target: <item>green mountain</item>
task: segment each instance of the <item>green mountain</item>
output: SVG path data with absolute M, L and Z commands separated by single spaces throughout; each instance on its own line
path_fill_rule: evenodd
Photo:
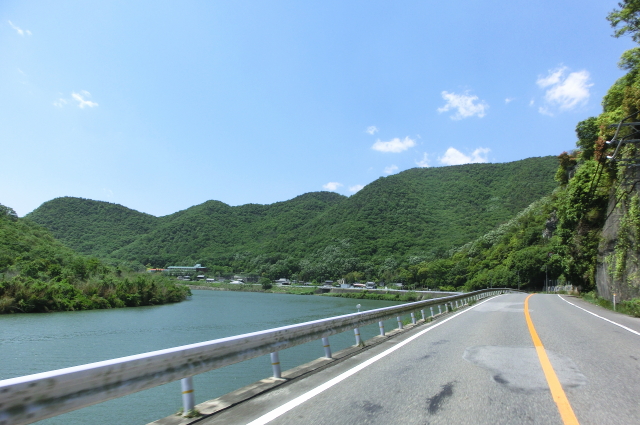
M 31 220 L 49 229 L 55 237 L 82 254 L 103 257 L 109 256 L 112 252 L 135 241 L 140 236 L 150 232 L 158 221 L 156 217 L 133 210 L 117 204 L 89 200 L 80 198 L 65 197 L 54 199 L 43 204 L 27 216 Z
M 550 193 L 557 185 L 553 178 L 557 168 L 557 157 L 542 157 L 501 164 L 472 164 L 435 168 L 417 168 L 376 180 L 351 197 L 325 192 L 308 193 L 287 201 L 266 205 L 251 204 L 233 207 L 217 201 L 210 201 L 170 215 L 156 218 L 114 204 L 75 198 L 60 198 L 47 202 L 26 217 L 45 226 L 65 244 L 84 253 L 159 266 L 198 263 L 221 270 L 256 272 L 270 277 L 295 276 L 302 279 L 338 278 L 348 273 L 360 273 L 373 278 L 400 267 L 440 255 L 450 249 L 475 239 L 509 219 L 532 202 Z
M 78 254 L 55 239 L 48 230 L 30 220 L 18 218 L 11 208 L 0 205 L 0 313 L 60 311 L 161 304 L 183 300 L 189 294 L 188 290 L 165 277 L 143 273 L 136 273 L 123 267 L 113 267 L 94 257 L 88 257 Z

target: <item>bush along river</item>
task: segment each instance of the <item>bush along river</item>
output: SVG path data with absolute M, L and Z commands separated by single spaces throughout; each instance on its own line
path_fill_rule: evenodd
M 37 314 L 0 315 L 0 379 L 5 379 L 204 341 L 356 312 L 356 304 L 362 304 L 362 311 L 399 304 L 395 302 L 372 300 L 357 300 L 344 298 L 223 291 L 193 290 L 193 296 L 186 301 L 167 305 L 119 309 Z M 181 406 L 180 382 L 178 381 L 39 422 L 47 425 L 114 424 L 145 424 L 175 413 Z M 194 377 L 196 404 L 211 399 L 272 375 L 269 356 L 264 356 Z M 279 352 L 283 371 L 320 357 L 324 354 L 319 340 Z M 355 344 L 353 332 L 346 332 L 329 338 L 334 352 Z M 377 335 L 379 327 L 375 324 L 361 329 L 362 338 L 367 339 Z M 398 325 L 392 320 L 385 325 L 388 330 Z

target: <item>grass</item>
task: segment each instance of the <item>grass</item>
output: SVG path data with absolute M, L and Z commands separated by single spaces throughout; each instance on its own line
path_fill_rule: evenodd
M 363 299 L 376 300 L 393 301 L 408 302 L 417 301 L 421 298 L 417 293 L 413 292 L 408 292 L 401 294 L 390 294 L 369 292 L 365 290 L 361 292 L 335 293 L 329 293 L 321 294 L 324 296 L 339 297 L 355 299 Z
M 635 317 L 640 317 L 640 298 L 634 298 L 634 299 L 617 303 L 615 311 Z M 610 300 L 603 298 L 599 297 L 594 291 L 590 292 L 581 294 L 581 297 L 586 301 L 604 308 L 611 310 L 613 310 L 613 304 Z

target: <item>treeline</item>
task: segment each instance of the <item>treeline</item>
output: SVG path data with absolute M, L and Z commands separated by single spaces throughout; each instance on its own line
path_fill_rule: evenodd
M 75 198 L 59 198 L 45 203 L 26 217 L 50 228 L 56 237 L 74 249 L 83 249 L 85 254 L 163 268 L 170 265 L 191 265 L 200 263 L 208 267 L 212 274 L 253 273 L 273 279 L 284 278 L 319 282 L 345 277 L 349 280 L 406 281 L 408 268 L 425 261 L 445 256 L 449 250 L 475 239 L 508 220 L 532 202 L 551 193 L 557 184 L 554 180 L 557 158 L 545 157 L 500 164 L 472 164 L 435 168 L 417 168 L 376 180 L 349 198 L 330 192 L 307 193 L 290 200 L 269 205 L 251 204 L 233 207 L 217 201 L 209 201 L 171 215 L 152 219 L 147 227 L 149 216 L 108 203 Z M 120 238 L 104 224 L 111 223 L 123 232 Z M 106 253 L 106 246 L 118 248 Z M 136 234 L 135 241 L 127 241 Z
M 79 255 L 53 238 L 49 231 L 31 221 L 19 218 L 11 208 L 0 205 L 0 313 L 63 311 L 112 308 L 130 306 L 151 305 L 182 301 L 190 294 L 188 288 L 177 285 L 167 278 L 138 272 L 124 264 L 118 266 L 110 265 L 96 258 Z

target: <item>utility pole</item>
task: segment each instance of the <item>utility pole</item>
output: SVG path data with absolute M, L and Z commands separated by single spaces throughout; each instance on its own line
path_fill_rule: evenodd
M 548 266 L 548 262 L 549 260 L 547 260 L 547 264 L 545 264 L 545 292 L 548 292 L 548 272 L 547 274 Z M 547 256 L 548 258 L 549 259 L 555 254 L 551 252 L 549 252 Z

